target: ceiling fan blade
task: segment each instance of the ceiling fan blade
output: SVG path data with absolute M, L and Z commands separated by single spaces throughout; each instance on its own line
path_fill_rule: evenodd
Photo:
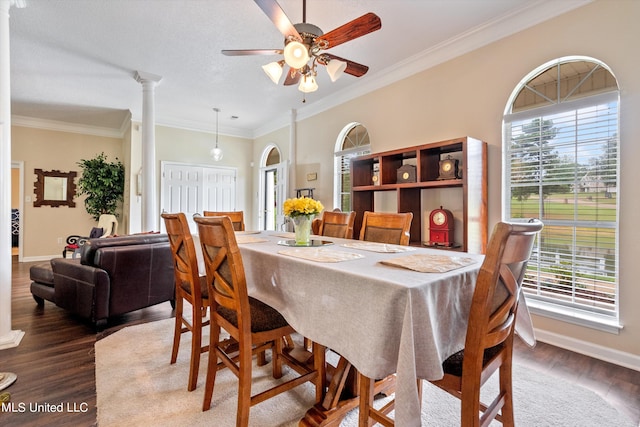
M 275 25 L 278 29 L 285 37 L 291 36 L 297 39 L 301 39 L 300 35 L 280 6 L 275 0 L 254 0 L 255 2 Z
M 329 59 L 333 59 L 343 61 L 347 63 L 346 68 L 344 72 L 348 74 L 352 75 L 356 77 L 360 77 L 367 73 L 369 68 L 368 66 L 357 63 L 334 55 L 327 53 L 323 53 L 321 57 L 326 57 Z M 325 61 L 321 61 L 322 64 L 326 65 Z
M 222 54 L 229 56 L 238 56 L 259 55 L 274 55 L 283 53 L 283 49 L 245 49 L 243 50 L 221 50 Z
M 297 69 L 289 68 L 284 82 L 283 84 L 286 86 L 290 85 L 294 85 L 298 83 L 301 75 L 298 71 Z
M 331 48 L 346 42 L 365 35 L 378 30 L 381 28 L 381 19 L 373 13 L 367 13 L 317 38 L 315 43 L 319 43 L 322 40 L 326 41 L 329 45 L 325 49 Z

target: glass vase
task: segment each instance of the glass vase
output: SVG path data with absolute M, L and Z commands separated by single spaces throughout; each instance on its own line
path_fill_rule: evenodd
M 296 245 L 301 246 L 309 246 L 311 242 L 311 226 L 314 215 L 300 215 L 295 217 L 291 217 L 294 224 L 295 236 L 295 241 Z

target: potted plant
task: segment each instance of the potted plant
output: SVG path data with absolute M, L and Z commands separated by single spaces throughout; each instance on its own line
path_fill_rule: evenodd
M 124 171 L 124 165 L 117 159 L 113 162 L 108 162 L 104 152 L 94 158 L 87 160 L 83 159 L 77 163 L 83 171 L 78 181 L 78 188 L 77 195 L 87 195 L 85 202 L 85 207 L 88 212 L 97 222 L 101 214 L 108 214 L 117 215 L 116 210 L 119 202 L 123 200 L 125 176 Z

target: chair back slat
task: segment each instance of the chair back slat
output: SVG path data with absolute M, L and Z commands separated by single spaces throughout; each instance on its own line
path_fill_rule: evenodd
M 321 222 L 319 228 L 318 234 L 323 236 L 353 239 L 353 229 L 355 218 L 355 211 L 347 212 L 331 212 L 325 211 L 323 213 Z
M 410 240 L 410 230 L 413 213 L 387 213 L 364 211 L 362 226 L 360 232 L 360 240 L 391 244 L 408 245 Z
M 488 245 L 488 249 L 477 279 L 471 306 L 465 346 L 465 353 L 463 370 L 482 366 L 482 360 L 485 349 L 498 345 L 513 337 L 520 288 L 536 235 L 542 228 L 542 223 L 537 220 L 527 223 L 512 223 L 500 222 L 495 226 Z
M 210 297 L 214 302 L 212 306 L 212 311 L 216 311 L 218 305 L 237 312 L 238 329 L 245 329 L 245 332 L 250 333 L 251 322 L 249 311 L 244 307 L 249 308 L 249 302 L 243 263 L 236 239 L 231 219 L 227 216 L 205 216 L 193 218 L 198 226 L 198 232 L 202 248 L 207 277 L 207 284 Z
M 244 215 L 242 211 L 204 211 L 203 214 L 205 217 L 216 216 L 226 216 L 230 218 L 233 225 L 233 229 L 236 231 L 245 231 Z
M 183 213 L 163 213 L 162 217 L 165 223 L 165 226 L 173 257 L 174 265 L 174 272 L 176 280 L 176 286 L 181 286 L 189 289 L 189 294 L 197 301 L 202 301 L 202 296 L 195 248 L 193 240 L 186 217 Z

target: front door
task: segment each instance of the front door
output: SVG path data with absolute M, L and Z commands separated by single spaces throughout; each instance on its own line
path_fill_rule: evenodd
M 261 168 L 260 203 L 259 223 L 262 230 L 283 230 L 285 226 L 285 218 L 282 207 L 287 194 L 288 170 L 288 162 L 282 162 L 277 164 L 268 166 Z

